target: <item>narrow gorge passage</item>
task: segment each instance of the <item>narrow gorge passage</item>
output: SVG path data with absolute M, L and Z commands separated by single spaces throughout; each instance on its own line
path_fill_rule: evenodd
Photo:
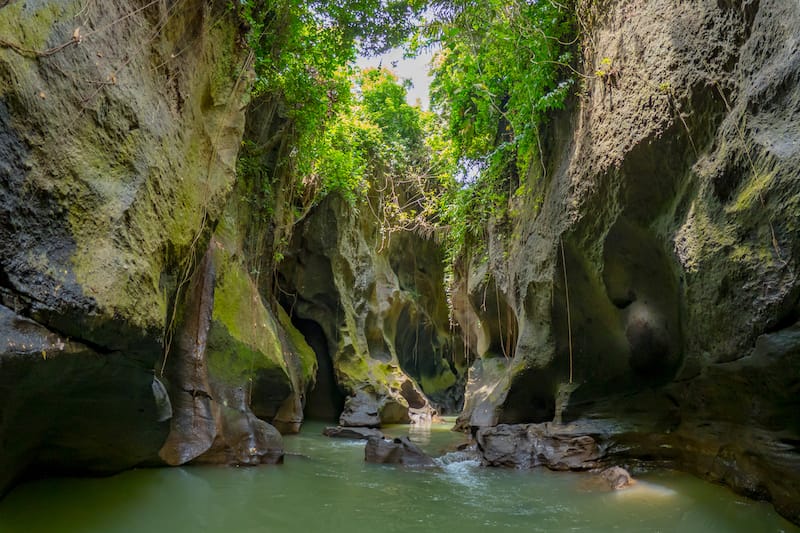
M 515 530 L 798 530 L 800 502 L 800 5 L 782 0 L 488 0 L 482 3 L 441 0 L 174 0 L 0 0 L 0 531 L 229 530 Z M 412 76 L 430 91 L 417 101 L 405 72 L 416 61 L 402 56 L 431 57 L 430 64 Z

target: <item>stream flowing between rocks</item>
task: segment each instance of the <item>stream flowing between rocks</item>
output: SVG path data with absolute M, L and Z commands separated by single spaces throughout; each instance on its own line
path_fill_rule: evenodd
M 586 474 L 552 472 L 542 468 L 530 471 L 487 468 L 453 450 L 465 437 L 450 431 L 451 421 L 424 429 L 401 425 L 384 429 L 385 434 L 395 436 L 410 434 L 411 440 L 439 459 L 435 468 L 417 470 L 364 463 L 364 442 L 322 437 L 323 423 L 307 422 L 299 435 L 284 437 L 287 456 L 284 465 L 243 468 L 195 467 L 132 470 L 112 477 L 95 479 L 49 479 L 22 484 L 0 503 L 0 533 L 75 532 L 363 532 L 398 532 L 413 531 L 466 533 L 491 531 L 740 532 L 800 531 L 775 513 L 769 504 L 750 501 L 727 490 L 685 474 L 667 471 L 639 474 L 636 486 L 617 492 L 608 491 Z

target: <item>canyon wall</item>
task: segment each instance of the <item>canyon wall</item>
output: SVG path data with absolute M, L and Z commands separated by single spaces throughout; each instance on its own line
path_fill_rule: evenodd
M 291 175 L 278 169 L 291 148 L 281 101 L 250 97 L 252 70 L 241 21 L 226 2 L 81 1 L 2 2 L 0 16 L 0 493 L 25 474 L 107 473 L 137 465 L 277 462 L 282 458 L 281 433 L 298 431 L 305 414 L 360 427 L 428 419 L 436 412 L 461 412 L 457 426 L 474 431 L 500 423 L 554 422 L 581 428 L 602 440 L 612 460 L 663 462 L 727 484 L 752 497 L 771 500 L 782 514 L 800 523 L 800 286 L 798 282 L 800 189 L 800 6 L 780 0 L 633 0 L 578 2 L 583 71 L 567 110 L 553 116 L 542 131 L 542 159 L 523 180 L 526 192 L 512 198 L 508 218 L 489 226 L 485 254 L 457 267 L 449 313 L 438 234 L 386 233 L 375 189 L 353 205 L 334 193 L 317 202 L 297 202 Z M 255 173 L 242 172 L 242 140 L 256 146 Z
M 311 351 L 289 324 L 264 306 L 237 256 L 236 223 L 221 223 L 235 202 L 236 163 L 244 128 L 252 78 L 238 18 L 225 2 L 119 2 L 4 2 L 0 10 L 0 321 L 0 492 L 25 472 L 47 476 L 64 472 L 112 472 L 139 464 L 178 464 L 190 461 L 253 462 L 280 460 L 280 435 L 250 411 L 250 402 L 261 416 L 281 419 L 277 412 L 313 373 L 313 355 L 305 367 L 296 360 Z
M 511 208 L 518 213 L 510 228 L 492 227 L 486 265 L 475 261 L 462 276 L 453 302 L 477 361 L 471 370 L 461 428 L 544 421 L 589 422 L 621 460 L 663 460 L 757 498 L 771 499 L 782 514 L 798 522 L 800 479 L 800 348 L 797 215 L 800 204 L 800 8 L 796 3 L 765 0 L 672 2 L 625 1 L 583 4 L 579 16 L 585 31 L 582 82 L 571 108 L 550 122 L 543 163 L 528 176 L 530 194 Z

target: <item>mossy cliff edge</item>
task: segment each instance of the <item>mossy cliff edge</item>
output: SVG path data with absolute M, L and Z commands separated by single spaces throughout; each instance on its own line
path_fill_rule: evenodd
M 302 313 L 290 316 L 276 301 L 274 244 L 286 240 L 281 224 L 292 175 L 282 175 L 273 195 L 265 195 L 258 176 L 277 173 L 278 158 L 268 149 L 259 163 L 262 172 L 237 176 L 237 159 L 244 139 L 256 144 L 281 132 L 287 121 L 281 102 L 262 98 L 251 104 L 252 68 L 242 22 L 228 2 L 151 3 L 119 0 L 98 5 L 79 2 L 11 2 L 0 8 L 0 241 L 3 251 L 0 261 L 0 436 L 0 492 L 23 475 L 114 471 L 140 464 L 230 463 L 253 464 L 282 460 L 281 432 L 298 432 L 310 396 L 316 389 L 317 416 L 339 417 L 345 393 L 367 399 L 366 410 L 353 416 L 372 416 L 367 425 L 429 417 L 433 412 L 420 384 L 446 409 L 458 408 L 458 368 L 447 363 L 450 343 L 439 253 L 432 242 L 395 243 L 394 253 L 376 254 L 375 225 L 332 198 L 316 211 L 341 219 L 342 234 L 318 233 L 332 239 L 311 253 L 330 254 L 338 262 L 334 271 L 286 273 L 289 277 L 337 275 L 331 309 L 342 306 L 341 321 L 318 319 L 329 330 L 330 348 Z M 404 246 L 418 245 L 428 254 L 417 271 L 403 261 Z M 336 368 L 324 354 L 331 348 Z M 325 385 L 314 387 L 319 373 Z

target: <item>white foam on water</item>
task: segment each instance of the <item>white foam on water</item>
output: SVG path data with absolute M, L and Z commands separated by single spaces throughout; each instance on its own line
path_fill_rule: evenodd
M 344 448 L 365 447 L 367 441 L 359 439 L 331 439 L 331 447 L 336 448 Z
M 434 459 L 434 462 L 438 465 L 444 468 L 450 465 L 455 465 L 470 464 L 476 467 L 480 465 L 480 461 L 472 454 L 461 451 L 455 451 L 446 453 L 443 455 Z
M 433 460 L 442 469 L 441 477 L 451 482 L 471 487 L 478 487 L 483 485 L 483 481 L 479 475 L 475 475 L 480 467 L 480 461 L 473 457 L 474 455 L 458 451 L 456 452 L 450 452 Z

